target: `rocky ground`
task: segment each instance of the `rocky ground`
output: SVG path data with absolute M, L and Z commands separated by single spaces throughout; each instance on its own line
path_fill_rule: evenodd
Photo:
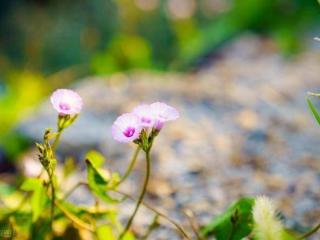
M 319 66 L 320 54 L 314 50 L 307 51 L 293 59 L 284 59 L 277 51 L 274 45 L 269 41 L 246 36 L 221 50 L 221 54 L 197 71 L 190 74 L 170 73 L 134 72 L 127 74 L 116 74 L 110 77 L 96 77 L 84 79 L 75 87 L 84 99 L 85 107 L 76 124 L 65 132 L 61 152 L 66 155 L 76 151 L 81 158 L 87 149 L 94 147 L 103 152 L 108 158 L 108 167 L 123 172 L 133 150 L 131 146 L 116 143 L 111 137 L 110 127 L 117 115 L 130 110 L 138 103 L 145 102 L 164 101 L 176 107 L 181 113 L 180 119 L 165 126 L 155 143 L 153 151 L 153 167 L 152 178 L 146 201 L 161 209 L 172 217 L 186 224 L 186 219 L 182 212 L 186 209 L 193 210 L 199 224 L 206 223 L 212 216 L 219 213 L 233 200 L 244 195 L 257 195 L 266 194 L 274 199 L 285 216 L 287 225 L 312 225 L 320 219 L 320 129 L 311 115 L 306 102 L 307 92 L 320 90 L 320 70 Z M 55 113 L 45 102 L 43 107 L 31 118 L 24 121 L 20 128 L 22 133 L 34 139 L 39 139 L 45 127 L 54 126 Z M 135 172 L 122 189 L 136 196 L 139 186 L 135 183 L 143 180 L 144 161 L 141 155 Z M 169 224 L 163 221 L 165 225 L 154 232 L 150 239 L 174 240 L 180 238 L 169 228 Z M 134 229 L 140 233 L 153 215 L 144 209 L 135 221 Z M 84 204 L 92 201 L 80 188 L 70 199 Z M 130 214 L 133 204 L 129 202 L 122 207 L 124 217 Z

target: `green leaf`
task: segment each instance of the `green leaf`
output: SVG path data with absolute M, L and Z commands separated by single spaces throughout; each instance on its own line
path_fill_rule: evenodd
M 3 196 L 12 194 L 15 190 L 13 187 L 5 183 L 0 182 L 0 196 Z
M 130 232 L 128 232 L 124 235 L 123 240 L 135 240 L 136 239 L 132 233 Z
M 241 198 L 236 202 L 231 205 L 224 213 L 220 215 L 215 218 L 207 225 L 200 231 L 203 236 L 209 236 L 214 235 L 217 240 L 239 240 L 243 238 L 249 234 L 252 230 L 253 221 L 252 216 L 252 209 L 254 202 L 254 198 Z
M 97 232 L 98 240 L 117 240 L 117 238 L 114 234 L 114 230 L 111 226 L 105 225 L 98 228 L 97 227 Z M 132 233 L 131 232 L 127 232 L 123 238 L 123 240 L 134 240 L 136 239 Z
M 77 228 L 85 229 L 90 231 L 94 231 L 94 229 L 92 225 L 91 224 L 84 221 L 79 217 L 77 216 L 80 215 L 76 212 L 78 212 L 78 207 L 70 203 L 61 201 L 62 202 L 56 201 L 55 204 L 60 211 L 70 220 L 72 221 Z
M 31 200 L 32 216 L 32 222 L 36 222 L 39 217 L 44 209 L 45 208 L 46 198 L 45 190 L 44 188 L 41 180 L 36 178 L 27 178 L 23 183 L 21 187 L 21 189 L 25 191 L 29 191 L 33 192 Z
M 45 218 L 40 218 L 39 221 L 35 222 L 36 223 L 31 224 L 29 231 L 30 231 L 30 237 L 27 239 L 38 240 L 51 239 L 47 237 L 51 236 L 50 235 L 50 220 L 48 216 Z
M 307 100 L 309 107 L 311 110 L 313 114 L 319 125 L 320 125 L 320 116 L 318 112 L 310 99 L 307 99 Z
M 283 231 L 282 236 L 282 240 L 298 240 L 299 238 L 297 234 L 297 233 L 292 232 L 294 231 L 288 230 L 287 229 Z
M 102 167 L 105 162 L 105 157 L 100 153 L 94 150 L 89 151 L 86 155 L 86 159 L 90 159 L 91 163 L 97 168 L 98 168 Z
M 117 239 L 113 233 L 112 228 L 109 226 L 105 225 L 100 227 L 97 229 L 97 235 L 99 240 L 115 240 Z
M 89 187 L 94 195 L 109 203 L 112 202 L 116 202 L 118 201 L 110 197 L 107 193 L 107 187 L 109 182 L 109 178 L 108 181 L 99 171 L 93 164 L 90 159 L 86 159 L 87 169 L 87 178 Z

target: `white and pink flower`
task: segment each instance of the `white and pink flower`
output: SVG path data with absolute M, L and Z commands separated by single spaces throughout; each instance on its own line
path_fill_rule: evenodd
M 57 110 L 60 115 L 72 115 L 79 114 L 82 108 L 83 102 L 82 103 L 82 98 L 75 92 L 71 90 L 67 89 L 57 89 L 51 96 L 51 102 L 55 110 Z
M 153 127 L 153 126 L 155 122 L 155 118 L 152 113 L 150 105 L 146 104 L 142 104 L 133 109 L 133 114 L 137 115 L 140 120 L 140 124 L 144 127 L 146 128 Z
M 112 134 L 114 139 L 120 142 L 125 142 L 123 143 L 131 142 L 139 138 L 140 134 L 141 131 L 143 127 L 141 125 L 140 120 L 138 116 L 132 113 L 125 113 L 117 118 L 112 127 Z
M 148 130 L 153 129 L 157 131 L 161 130 L 165 122 L 176 120 L 179 116 L 178 111 L 174 108 L 164 103 L 160 102 L 156 102 L 149 105 L 147 104 L 142 104 L 138 106 L 130 113 L 126 113 L 117 118 L 112 127 L 112 134 L 114 139 L 120 142 L 130 142 L 139 139 L 141 131 L 144 129 L 148 132 Z
M 174 108 L 164 103 L 160 102 L 155 102 L 150 105 L 151 113 L 155 119 L 153 127 L 158 130 L 161 130 L 165 122 L 175 120 L 179 118 L 179 112 Z

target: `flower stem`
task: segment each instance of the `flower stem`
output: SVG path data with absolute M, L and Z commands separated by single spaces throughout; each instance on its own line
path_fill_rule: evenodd
M 51 201 L 50 218 L 50 227 L 52 234 L 53 232 L 53 226 L 54 216 L 55 200 L 55 189 L 53 181 L 53 177 L 54 176 L 50 175 L 50 179 L 51 193 Z
M 58 129 L 58 131 L 55 139 L 52 145 L 52 149 L 54 153 L 59 143 L 62 132 L 63 129 Z
M 79 187 L 83 185 L 87 186 L 87 183 L 81 182 L 79 182 L 74 186 L 66 193 L 65 194 L 63 198 L 61 199 L 65 200 Z
M 309 237 L 315 233 L 320 229 L 320 223 L 310 231 L 302 235 L 299 239 L 301 239 L 302 240 L 307 238 L 308 237 Z
M 119 237 L 119 240 L 123 239 L 123 238 L 131 226 L 132 223 L 135 217 L 142 202 L 147 189 L 148 184 L 150 175 L 151 164 L 150 151 L 151 150 L 149 150 L 145 152 L 146 154 L 146 174 L 142 190 L 137 202 L 136 205 L 135 209 L 133 213 L 129 219 L 127 224 L 125 228 Z
M 116 183 L 114 187 L 117 187 L 118 186 L 126 180 L 132 171 L 134 167 L 139 153 L 141 149 L 141 148 L 142 147 L 138 146 L 135 151 L 128 167 L 125 173 L 121 178 L 119 182 L 117 184 Z
M 171 224 L 175 226 L 178 231 L 180 232 L 183 237 L 189 240 L 191 240 L 191 238 L 186 232 L 180 224 L 179 224 L 172 219 L 170 218 L 166 215 L 156 209 L 143 201 L 142 200 L 142 204 L 147 208 L 157 214 L 161 217 L 165 219 L 171 223 Z M 111 190 L 122 195 L 134 201 L 135 201 L 135 198 L 128 194 L 119 190 Z
M 149 226 L 147 230 L 147 231 L 143 237 L 141 237 L 141 240 L 147 240 L 148 238 L 151 234 L 159 225 L 158 221 L 159 217 L 159 216 L 160 215 L 156 214 L 153 219 L 153 220 Z
M 183 237 L 189 240 L 191 240 L 191 239 L 183 228 L 183 227 L 179 225 L 180 224 L 176 222 L 172 219 L 166 215 L 148 204 L 143 201 L 142 202 L 141 204 L 145 206 L 148 209 L 155 213 L 161 217 L 165 219 L 173 225 L 180 233 Z M 78 182 L 75 186 L 70 189 L 63 199 L 72 194 L 77 188 L 81 186 L 86 186 L 88 189 L 88 183 L 84 182 Z M 135 201 L 135 198 L 129 194 L 119 190 L 113 189 L 110 190 L 121 195 L 125 197 L 134 201 Z
M 54 219 L 55 201 L 55 193 L 54 174 L 54 168 L 52 171 L 48 171 L 49 181 L 51 189 L 51 200 L 50 219 L 50 228 L 53 235 L 53 225 Z M 61 135 L 63 131 L 63 128 L 60 128 L 58 125 L 58 131 L 53 144 L 52 146 L 52 150 L 55 157 L 55 152 L 57 147 L 60 140 Z
M 193 231 L 195 235 L 197 240 L 204 240 L 204 238 L 198 233 L 200 233 L 199 229 L 200 229 L 199 225 L 195 220 L 193 212 L 189 209 L 186 209 L 184 212 L 187 217 L 188 220 L 190 224 L 191 228 Z
M 69 212 L 65 207 L 56 200 L 55 203 L 55 204 L 58 208 L 66 217 L 72 221 L 77 228 L 81 229 L 85 229 L 91 232 L 94 232 L 95 230 L 93 226 L 83 221 L 75 215 L 72 214 L 74 213 Z

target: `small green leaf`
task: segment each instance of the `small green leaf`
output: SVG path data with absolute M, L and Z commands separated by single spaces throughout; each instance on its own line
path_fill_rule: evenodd
M 252 209 L 254 202 L 254 198 L 241 198 L 236 202 L 231 205 L 224 213 L 220 215 L 215 218 L 207 225 L 202 229 L 201 233 L 203 236 L 207 236 L 214 235 L 217 240 L 227 240 L 225 239 L 234 240 L 239 240 L 243 238 L 249 234 L 252 230 L 253 221 L 252 216 Z
M 124 235 L 123 240 L 135 240 L 136 239 L 132 233 L 130 232 L 128 232 Z
M 287 230 L 287 229 L 283 231 L 282 236 L 282 240 L 298 240 L 299 238 L 297 234 L 290 230 Z
M 97 229 L 97 235 L 99 240 L 115 240 L 117 239 L 113 233 L 112 228 L 109 226 L 105 225 L 100 227 Z
M 92 163 L 90 159 L 86 159 L 87 169 L 87 178 L 89 187 L 91 190 L 96 196 L 109 203 L 112 202 L 116 202 L 117 200 L 111 198 L 107 193 L 107 188 L 109 181 L 109 179 L 107 180 Z
M 33 191 L 38 188 L 39 183 L 39 179 L 35 178 L 28 178 L 22 183 L 21 188 L 22 190 L 27 191 Z M 40 183 L 41 185 L 41 182 Z
M 320 125 L 320 116 L 318 112 L 310 99 L 307 99 L 307 100 L 309 107 L 311 110 L 313 114 L 319 125 Z
M 91 231 L 91 232 L 95 230 L 94 229 L 92 225 L 84 221 L 79 217 L 76 215 L 78 215 L 77 211 L 78 207 L 70 203 L 61 201 L 62 202 L 56 201 L 55 204 L 64 215 L 73 222 L 76 227 L 79 228 L 85 229 Z
M 36 178 L 27 178 L 23 183 L 21 187 L 21 189 L 25 191 L 29 191 L 33 192 L 31 200 L 32 214 L 32 221 L 35 222 L 37 221 L 45 207 L 46 199 L 45 189 L 44 188 L 41 180 Z
M 86 159 L 90 159 L 91 163 L 97 168 L 98 168 L 102 167 L 105 162 L 105 157 L 100 153 L 94 150 L 89 151 L 86 155 Z

